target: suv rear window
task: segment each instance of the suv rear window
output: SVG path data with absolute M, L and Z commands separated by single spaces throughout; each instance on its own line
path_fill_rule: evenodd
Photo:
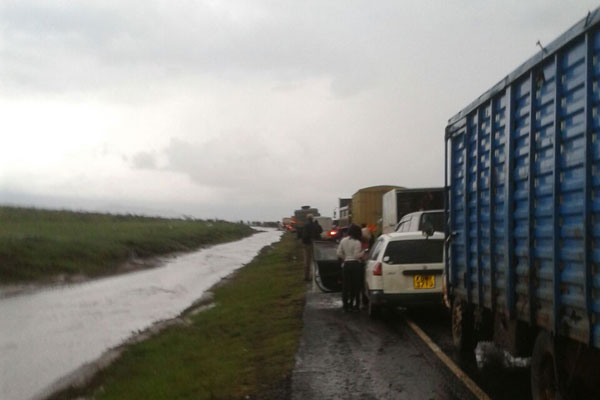
M 425 240 L 392 241 L 388 243 L 384 255 L 389 257 L 388 264 L 416 264 L 439 263 L 443 262 L 443 240 L 438 240 L 429 239 Z
M 443 212 L 431 212 L 422 214 L 421 219 L 419 225 L 419 230 L 422 231 L 426 229 L 425 223 L 428 222 L 433 226 L 434 230 L 440 232 L 444 232 L 444 216 Z

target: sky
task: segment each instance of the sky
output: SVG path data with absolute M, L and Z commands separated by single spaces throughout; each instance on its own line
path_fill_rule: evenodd
M 0 204 L 66 209 L 236 220 L 281 220 L 303 205 L 318 207 L 322 215 L 331 216 L 339 198 L 350 197 L 360 188 L 381 184 L 417 187 L 443 186 L 444 127 L 450 118 L 538 51 L 537 40 L 546 45 L 600 5 L 596 1 L 534 0 L 359 1 L 355 0 L 245 0 L 167 1 L 141 0 L 57 1 L 0 0 Z

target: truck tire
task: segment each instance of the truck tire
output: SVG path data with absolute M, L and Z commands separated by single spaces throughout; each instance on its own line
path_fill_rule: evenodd
M 543 330 L 537 335 L 533 349 L 531 360 L 531 370 L 530 375 L 532 398 L 534 400 L 548 400 L 561 399 L 559 381 L 555 364 L 556 358 L 554 341 L 549 332 Z
M 452 305 L 452 335 L 454 346 L 462 353 L 473 353 L 475 346 L 473 327 L 473 316 L 466 302 L 460 299 L 456 299 Z

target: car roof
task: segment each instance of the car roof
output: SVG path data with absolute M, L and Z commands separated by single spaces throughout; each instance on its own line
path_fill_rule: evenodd
M 425 240 L 427 239 L 420 230 L 415 232 L 394 232 L 382 235 L 386 240 L 390 241 L 413 240 Z M 444 234 L 440 232 L 434 232 L 434 234 L 428 238 L 432 239 L 439 240 L 444 240 Z

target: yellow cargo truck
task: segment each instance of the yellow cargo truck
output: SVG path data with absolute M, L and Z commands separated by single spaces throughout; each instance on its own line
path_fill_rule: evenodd
M 352 204 L 351 217 L 352 223 L 359 225 L 363 224 L 363 223 L 370 227 L 370 229 L 381 233 L 380 221 L 382 217 L 382 201 L 383 195 L 393 189 L 403 188 L 402 187 L 389 185 L 379 185 L 360 189 L 352 196 Z

